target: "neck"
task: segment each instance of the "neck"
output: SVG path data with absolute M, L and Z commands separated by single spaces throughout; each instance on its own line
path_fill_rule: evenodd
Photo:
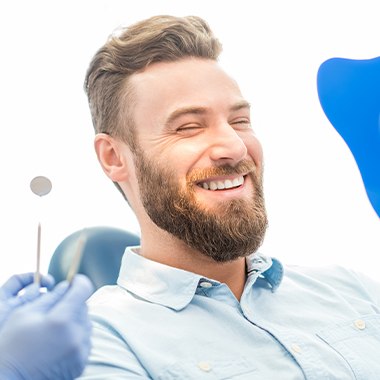
M 207 257 L 203 254 L 189 247 L 185 243 L 169 234 L 159 229 L 155 229 L 155 231 L 150 230 L 148 234 L 141 230 L 141 249 L 140 254 L 149 259 L 163 264 L 194 273 L 217 281 L 227 285 L 238 300 L 240 300 L 244 288 L 246 277 L 246 269 L 245 258 L 240 258 L 236 260 L 224 263 L 219 263 Z

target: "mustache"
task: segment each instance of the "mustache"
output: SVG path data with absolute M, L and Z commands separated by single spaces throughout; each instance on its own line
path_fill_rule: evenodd
M 220 165 L 202 169 L 194 169 L 188 174 L 186 179 L 188 184 L 206 180 L 212 177 L 228 175 L 244 175 L 256 172 L 256 166 L 254 162 L 250 160 L 243 160 L 238 163 L 234 166 L 227 164 Z

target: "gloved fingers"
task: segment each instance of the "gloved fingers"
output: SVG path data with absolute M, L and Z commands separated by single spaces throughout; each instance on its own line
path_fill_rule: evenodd
M 86 301 L 91 295 L 94 291 L 94 288 L 92 283 L 87 276 L 86 276 L 82 274 L 77 274 L 73 279 L 69 290 L 67 294 L 67 297 L 73 300 L 77 298 L 79 302 Z
M 33 273 L 22 273 L 24 274 L 19 274 L 11 276 L 1 287 L 2 295 L 6 296 L 6 299 L 15 295 L 22 289 L 33 282 Z
M 77 314 L 79 309 L 85 306 L 85 302 L 93 292 L 94 288 L 90 280 L 85 276 L 81 274 L 77 274 L 69 286 L 64 296 L 59 303 L 56 304 L 52 312 L 60 315 L 64 315 L 69 317 L 74 314 Z
M 26 304 L 23 306 L 23 310 L 29 309 L 32 312 L 47 312 L 52 308 L 63 298 L 69 287 L 69 285 L 66 281 L 58 284 L 54 289 L 49 292 L 40 295 L 40 297 L 35 300 L 31 303 Z
M 27 303 L 32 301 L 40 296 L 40 289 L 39 285 L 35 284 L 32 283 L 23 289 L 22 293 L 16 296 L 9 298 L 7 301 L 8 306 L 12 309 L 19 306 Z
M 40 284 L 32 283 L 24 288 L 16 297 L 13 297 L 8 300 L 8 304 L 13 307 L 28 303 L 34 300 L 44 293 L 41 292 L 41 287 L 44 287 L 48 289 L 51 289 L 54 283 L 54 278 L 50 276 L 45 276 L 41 278 Z
M 23 289 L 34 283 L 33 282 L 34 278 L 34 273 L 28 272 L 30 273 L 26 273 L 14 275 L 7 280 L 0 289 L 0 300 L 8 299 L 15 296 Z M 50 274 L 41 276 L 40 286 L 50 289 L 54 286 L 54 279 Z M 36 290 L 32 288 L 28 290 L 34 293 Z

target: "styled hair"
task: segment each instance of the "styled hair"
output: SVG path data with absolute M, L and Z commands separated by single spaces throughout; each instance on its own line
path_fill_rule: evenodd
M 98 50 L 93 58 L 87 71 L 84 86 L 88 99 L 94 128 L 96 133 L 105 133 L 125 141 L 134 152 L 136 147 L 135 125 L 132 117 L 133 101 L 133 87 L 128 85 L 128 79 L 132 75 L 143 70 L 152 63 L 177 61 L 189 57 L 217 60 L 222 50 L 222 46 L 213 34 L 208 24 L 198 16 L 177 17 L 168 15 L 161 15 L 149 18 L 119 30 L 108 38 L 104 46 Z

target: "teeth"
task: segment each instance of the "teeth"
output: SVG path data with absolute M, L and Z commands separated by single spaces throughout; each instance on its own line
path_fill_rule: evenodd
M 215 191 L 216 190 L 230 189 L 236 187 L 237 187 L 243 184 L 244 180 L 243 176 L 238 177 L 231 180 L 229 179 L 222 181 L 221 180 L 217 181 L 204 182 L 198 185 L 203 188 L 203 189 Z
M 224 182 L 221 181 L 217 181 L 217 187 L 219 190 L 223 190 L 225 187 L 225 186 Z
M 216 182 L 210 182 L 209 185 L 209 189 L 212 190 L 217 190 L 218 187 Z

